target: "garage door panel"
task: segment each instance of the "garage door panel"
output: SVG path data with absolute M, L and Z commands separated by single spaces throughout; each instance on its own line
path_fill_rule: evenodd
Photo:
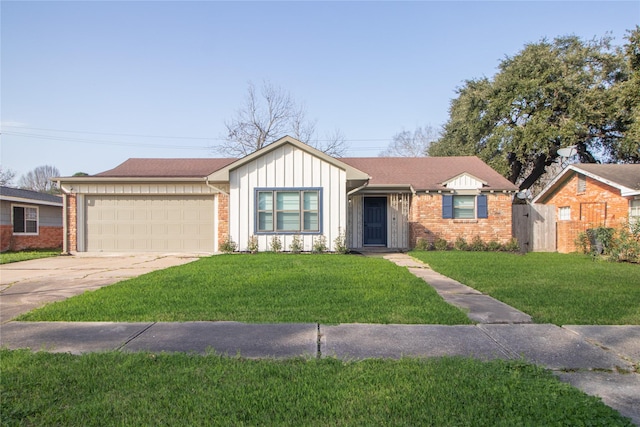
M 86 196 L 86 247 L 88 251 L 112 251 L 116 252 L 135 251 L 166 251 L 189 252 L 201 251 L 210 252 L 214 250 L 214 196 L 171 196 L 152 195 L 148 196 Z

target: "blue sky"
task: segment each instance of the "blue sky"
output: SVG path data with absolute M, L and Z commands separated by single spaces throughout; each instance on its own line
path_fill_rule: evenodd
M 609 33 L 620 46 L 626 31 L 640 23 L 640 1 L 596 1 L 402 2 L 168 2 L 164 1 L 60 2 L 1 1 L 1 165 L 21 175 L 41 165 L 55 165 L 64 176 L 80 171 L 92 174 L 106 170 L 131 157 L 214 157 L 211 146 L 224 136 L 224 125 L 243 103 L 250 80 L 259 86 L 264 79 L 278 85 L 306 106 L 308 119 L 316 120 L 320 137 L 338 128 L 349 142 L 349 156 L 377 156 L 398 132 L 428 125 L 438 128 L 447 121 L 449 103 L 466 79 L 494 76 L 500 59 L 517 54 L 525 44 L 572 33 L 588 40 Z

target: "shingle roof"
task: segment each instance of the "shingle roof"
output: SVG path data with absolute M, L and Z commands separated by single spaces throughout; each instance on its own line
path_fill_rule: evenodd
M 478 158 L 474 156 L 462 156 L 460 157 L 431 157 L 409 158 L 374 157 L 366 158 L 339 158 L 340 161 L 371 176 L 370 185 L 410 185 L 415 190 L 441 190 L 445 188 L 442 183 L 461 174 L 466 172 L 487 183 L 486 190 L 517 190 L 517 187 Z M 201 178 L 207 176 L 237 160 L 227 158 L 185 159 L 132 158 L 113 169 L 94 175 L 100 177 L 156 178 L 160 177 L 173 178 L 187 177 Z
M 459 156 L 455 157 L 419 157 L 415 158 L 395 157 L 347 158 L 340 159 L 346 163 L 371 175 L 370 185 L 410 185 L 416 190 L 441 190 L 445 188 L 442 183 L 465 172 L 487 183 L 486 190 L 507 190 L 516 191 L 517 187 L 477 157 L 473 156 Z
M 607 180 L 631 189 L 640 190 L 640 164 L 575 164 L 575 168 L 597 175 Z
M 42 202 L 58 204 L 62 205 L 62 197 L 50 194 L 33 191 L 29 190 L 13 188 L 4 186 L 0 186 L 0 194 L 1 198 L 6 199 L 20 199 L 38 201 Z
M 130 158 L 115 168 L 95 175 L 97 177 L 145 177 L 152 178 L 156 177 L 160 178 L 164 177 L 171 178 L 177 177 L 184 178 L 194 177 L 195 178 L 202 178 L 238 159 L 220 158 L 177 158 L 173 159 L 161 158 Z

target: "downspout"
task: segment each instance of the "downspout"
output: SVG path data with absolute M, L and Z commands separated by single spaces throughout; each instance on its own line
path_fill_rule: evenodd
M 208 187 L 213 189 L 219 192 L 225 194 L 223 195 L 229 196 L 229 193 L 218 187 L 214 185 L 209 182 L 209 176 L 205 177 L 205 183 Z
M 347 193 L 347 196 L 350 196 L 367 187 L 369 182 L 368 181 L 364 184 L 352 190 Z

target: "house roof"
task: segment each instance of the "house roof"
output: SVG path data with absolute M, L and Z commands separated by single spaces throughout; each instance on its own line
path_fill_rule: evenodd
M 465 173 L 473 176 L 486 183 L 485 190 L 503 190 L 516 191 L 517 187 L 477 157 L 473 156 L 459 156 L 455 157 L 417 157 L 413 158 L 401 157 L 341 158 L 343 162 L 366 172 L 371 176 L 369 187 L 376 186 L 403 185 L 410 186 L 415 190 L 442 190 L 447 189 L 443 184 L 452 179 Z
M 212 181 L 228 181 L 230 171 L 250 162 L 259 157 L 284 145 L 290 145 L 307 152 L 324 161 L 346 171 L 347 180 L 368 180 L 369 176 L 364 172 L 344 162 L 340 159 L 330 156 L 290 136 L 286 136 L 242 158 L 238 159 L 232 163 L 211 174 L 208 178 Z
M 38 192 L 34 191 L 3 186 L 0 186 L 0 199 L 17 202 L 38 204 L 58 206 L 62 206 L 62 197 L 50 194 Z
M 172 178 L 176 177 L 185 178 L 202 178 L 224 167 L 237 160 L 232 158 L 130 158 L 118 166 L 110 170 L 96 174 L 95 177 L 116 178 L 120 177 L 135 178 Z
M 574 164 L 568 166 L 555 177 L 533 200 L 534 203 L 541 203 L 547 200 L 562 184 L 576 173 L 580 173 L 620 190 L 620 195 L 624 197 L 640 195 L 640 164 Z

